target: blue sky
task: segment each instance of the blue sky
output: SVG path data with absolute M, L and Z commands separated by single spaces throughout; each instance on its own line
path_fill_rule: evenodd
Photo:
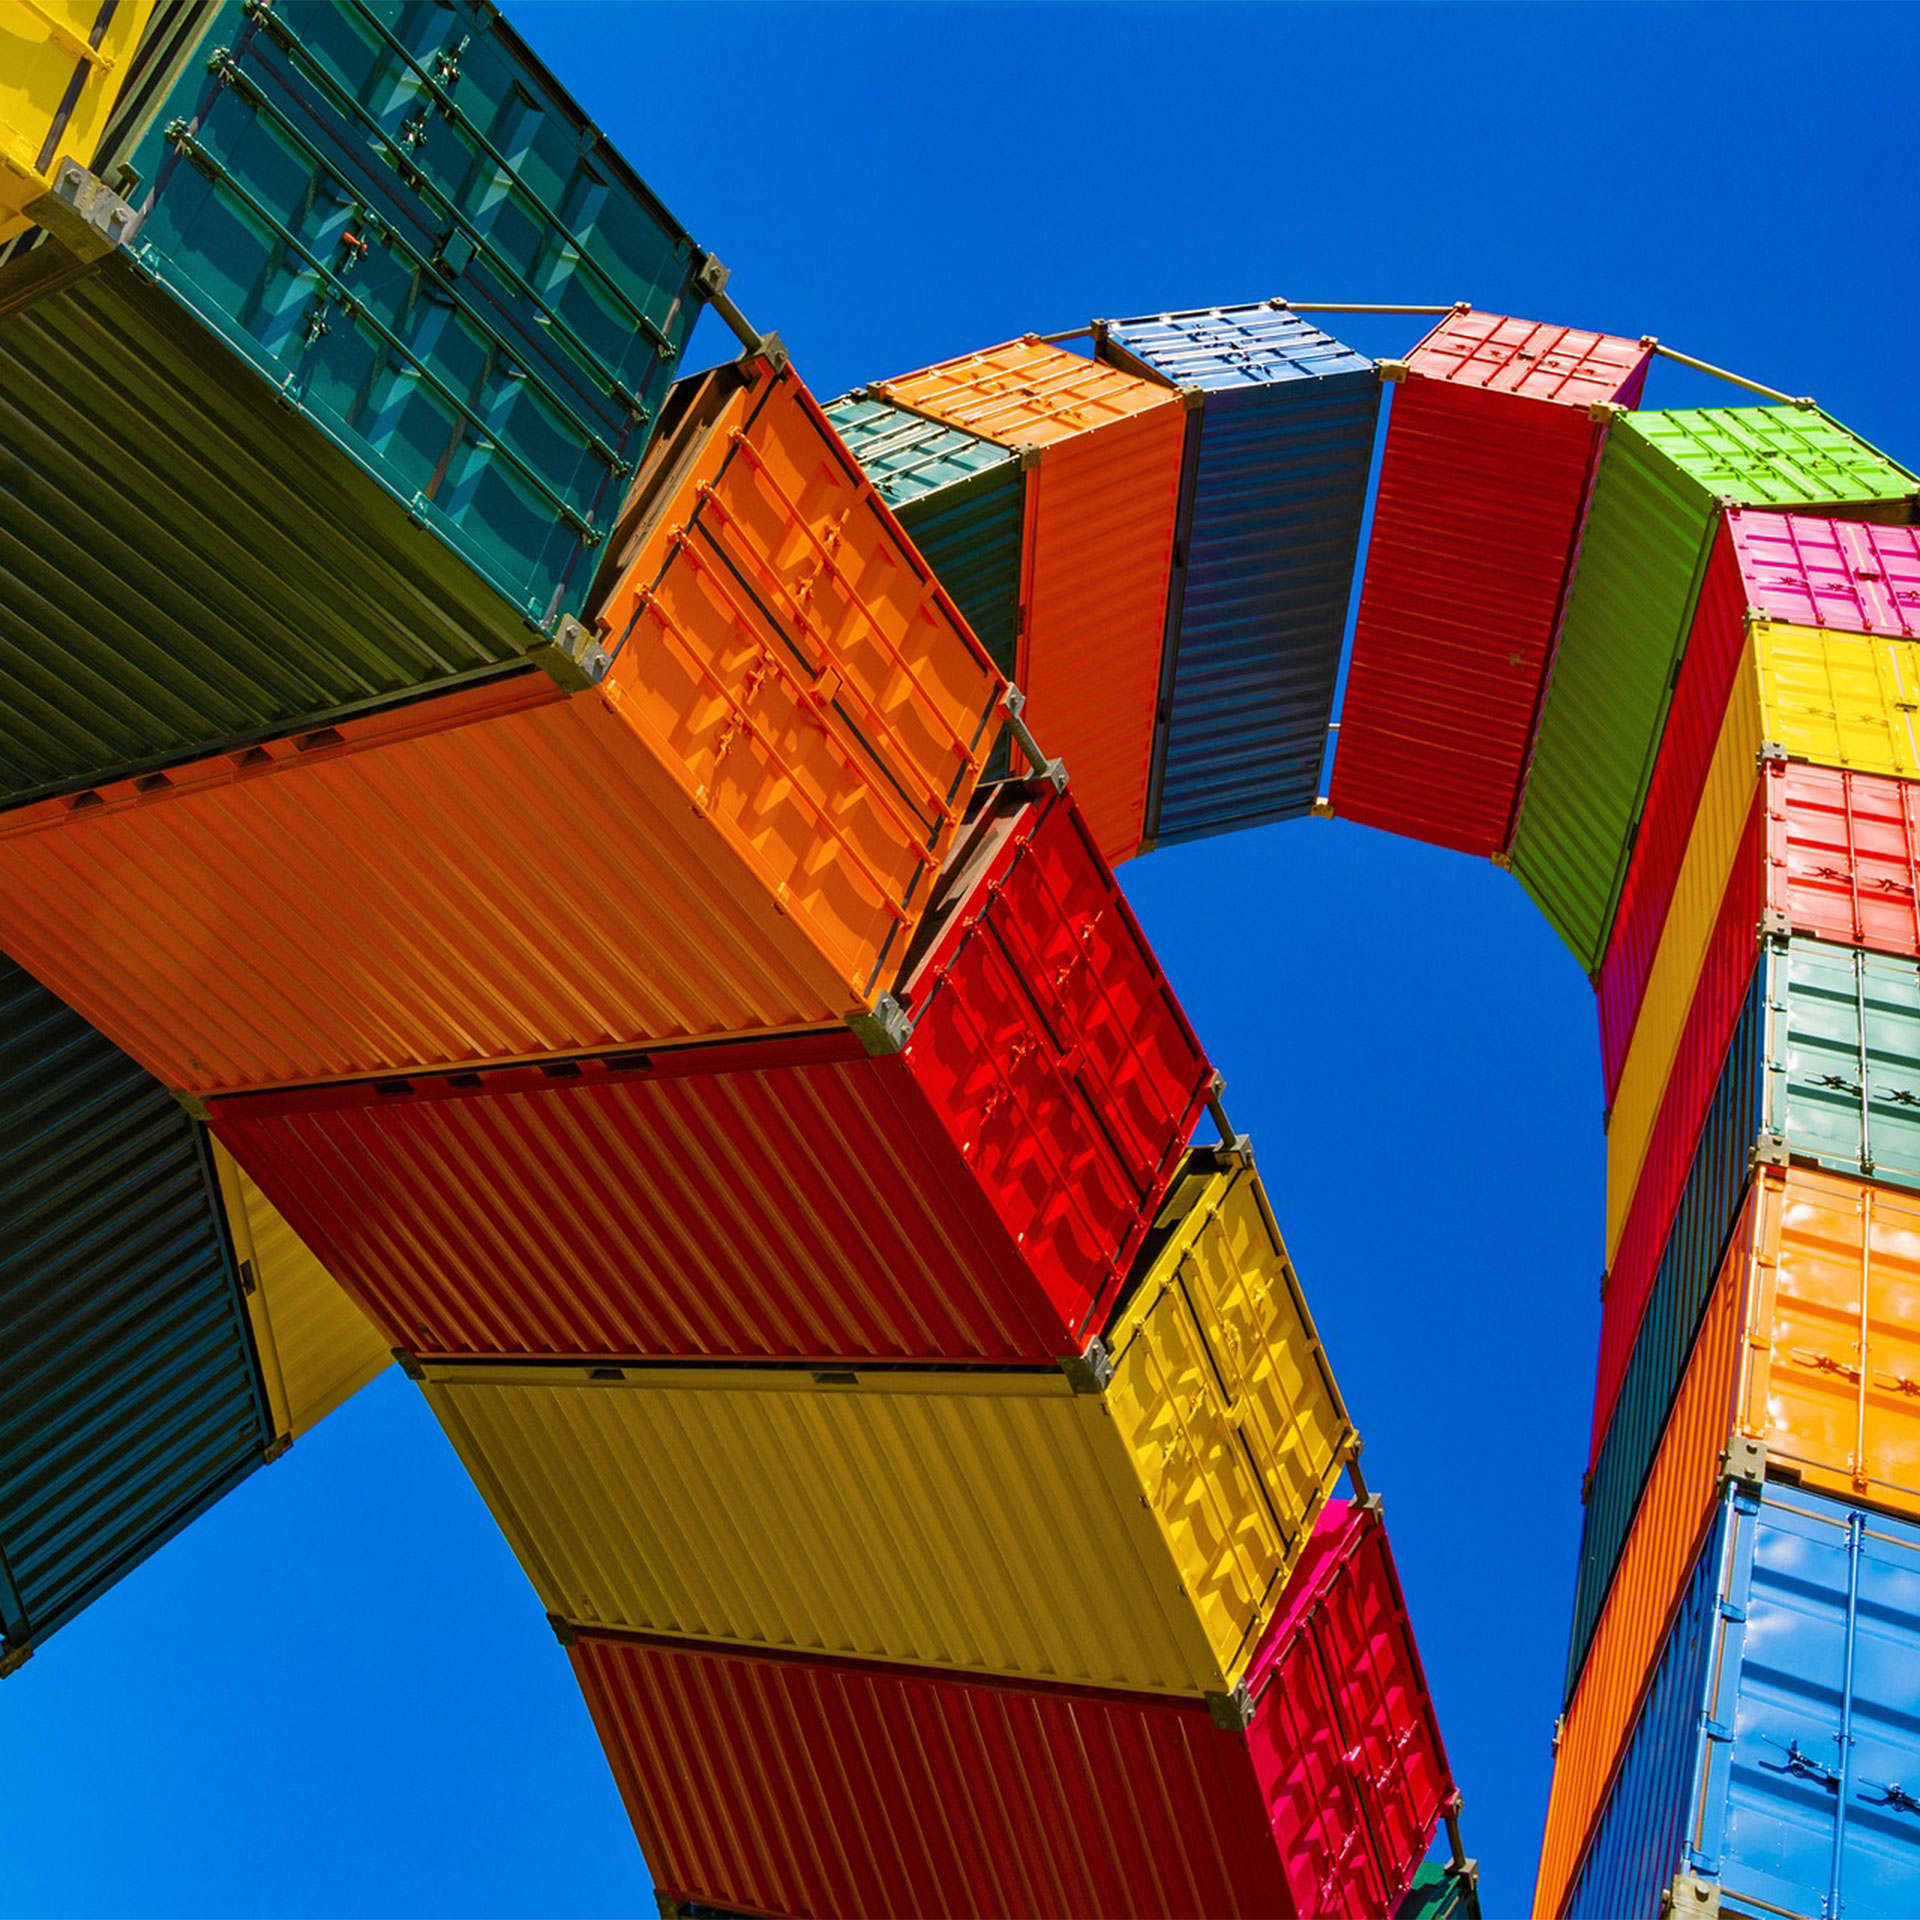
M 1913 9 L 1689 8 L 677 8 L 519 3 L 511 18 L 688 225 L 734 269 L 733 293 L 758 325 L 777 328 L 821 395 L 1030 329 L 1244 298 L 1452 301 L 1662 339 L 1820 401 L 1909 465 L 1920 459 L 1920 418 L 1906 366 L 1920 290 L 1909 115 L 1886 80 L 1920 55 Z M 1602 1255 L 1600 1089 L 1591 993 L 1516 886 L 1490 867 L 1333 822 L 1307 821 L 1156 855 L 1127 869 L 1128 889 L 1229 1084 L 1367 1445 L 1457 1771 L 1492 1920 L 1523 1911 L 1542 1817 L 1574 1569 Z M 651 1910 L 645 1874 L 576 1694 L 538 1607 L 422 1404 L 391 1375 L 236 1494 L 0 1686 L 0 1911 L 28 1914 L 620 1914 Z M 1382 353 L 1411 343 L 1406 326 L 1348 334 Z M 1649 399 L 1687 404 L 1701 388 L 1670 377 Z

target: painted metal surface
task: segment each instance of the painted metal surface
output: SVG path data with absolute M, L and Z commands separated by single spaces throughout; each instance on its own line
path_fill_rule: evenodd
M 1730 1489 L 1692 1578 L 1583 1872 L 1564 1911 L 1570 1920 L 1605 1920 L 1622 1913 L 1651 1913 L 1676 1875 L 1696 1903 L 1710 1889 L 1723 1912 L 1827 1920 L 1835 1914 L 1896 1915 L 1905 1909 L 1920 1862 L 1920 1825 L 1904 1787 L 1920 1760 L 1910 1707 L 1920 1531 L 1797 1488 Z
M 334 7 L 258 8 L 230 0 L 211 31 L 225 58 L 191 66 L 130 156 L 139 222 L 129 260 L 204 325 L 535 624 L 579 608 L 627 476 L 644 450 L 703 299 L 700 250 L 491 5 L 479 0 L 344 0 Z
M 1045 752 L 1063 758 L 1103 854 L 1115 864 L 1138 852 L 1142 837 L 1187 417 L 1182 397 L 1160 384 L 1035 340 L 1022 340 L 871 387 L 881 398 L 1017 450 L 1031 460 L 1024 497 L 1022 612 L 1017 679 L 1028 699 L 1027 719 Z
M 1336 1544 L 1292 1590 L 1304 1600 L 1273 1635 L 1270 1671 L 1245 1727 L 1221 1727 L 1190 1701 L 965 1679 L 909 1667 L 806 1660 L 651 1639 L 580 1634 L 569 1653 L 641 1844 L 662 1887 L 682 1896 L 807 1917 L 1058 1920 L 1084 1915 L 1377 1916 L 1412 1872 L 1406 1834 L 1423 1820 L 1429 1833 L 1450 1783 L 1388 1551 L 1372 1513 L 1341 1511 L 1324 1529 Z M 1323 1794 L 1329 1773 L 1345 1785 L 1337 1800 Z
M 1015 782 L 991 790 L 893 987 L 913 1021 L 902 1050 L 870 1058 L 851 1033 L 572 1060 L 510 1070 L 212 1101 L 213 1129 L 399 1348 L 430 1354 L 1047 1362 L 1082 1350 L 1115 1298 L 1212 1088 L 1211 1067 L 1069 796 Z
M 1794 407 L 1753 407 L 1674 413 L 1622 413 L 1607 435 L 1579 543 L 1512 842 L 1513 871 L 1586 970 L 1600 965 L 1625 874 L 1635 823 L 1648 790 L 1671 693 L 1723 503 L 1911 517 L 1920 482 L 1822 414 Z
M 1688 1176 L 1731 1039 L 1749 992 L 1758 955 L 1757 929 L 1766 896 L 1762 865 L 1763 826 L 1756 807 L 1727 888 L 1621 1236 L 1603 1285 L 1604 1308 L 1597 1368 L 1592 1446 L 1596 1456 Z
M 159 1086 L 18 967 L 0 960 L 0 1108 L 8 1121 L 0 1143 L 0 1365 L 0 1671 L 15 1663 L 261 1463 L 271 1434 L 218 1197 L 198 1127 Z
M 1712 1516 L 1720 1482 L 1720 1452 L 1728 1436 L 1727 1374 L 1737 1362 L 1742 1319 L 1734 1286 L 1717 1285 L 1590 1647 L 1584 1670 L 1561 1720 L 1533 1910 L 1540 1920 L 1557 1914 L 1577 1872 L 1636 1716 L 1644 1690 Z
M 1747 512 L 1730 515 L 1727 529 L 1756 612 L 1782 624 L 1920 639 L 1920 530 L 1847 516 L 1830 518 L 1788 513 Z
M 1122 365 L 1203 394 L 1197 432 L 1190 428 L 1182 523 L 1169 606 L 1145 823 L 1145 845 L 1168 844 L 1307 813 L 1318 794 L 1379 406 L 1379 379 L 1374 364 L 1297 316 L 1265 303 L 1102 324 L 1098 351 Z
M 1907 641 L 1893 636 L 1864 637 L 1771 624 L 1759 633 L 1756 653 L 1762 702 L 1770 736 L 1788 755 L 1826 765 L 1909 778 L 1920 776 L 1920 735 L 1914 720 L 1920 709 L 1920 668 Z
M 750 387 L 726 376 L 719 426 L 668 432 L 661 482 L 635 503 L 660 526 L 682 514 L 687 533 L 636 531 L 636 552 L 609 601 L 611 661 L 598 688 L 568 697 L 534 673 L 107 788 L 14 811 L 0 823 L 0 938 L 170 1086 L 202 1094 L 825 1024 L 869 1011 L 898 966 L 986 755 L 1004 684 L 796 382 L 763 376 Z M 753 581 L 751 618 L 725 582 Z
M 1506 848 L 1556 621 L 1601 430 L 1588 407 L 1637 397 L 1647 353 L 1631 343 L 1470 313 L 1452 315 L 1415 351 L 1392 398 L 1331 785 L 1335 813 L 1473 854 L 1490 855 Z
M 88 164 L 127 76 L 130 59 L 152 12 L 152 0 L 8 0 L 0 10 L 0 244 L 11 239 L 33 223 L 32 208 L 48 191 L 64 159 Z
M 1765 834 L 1753 737 L 1760 724 L 1750 680 L 1742 679 L 1735 687 L 1701 801 L 1613 1103 L 1607 1113 L 1607 1254 L 1614 1257 L 1697 995 L 1707 957 L 1731 892 L 1743 898 L 1759 884 Z M 1736 876 L 1734 867 L 1744 848 L 1755 873 Z
M 1894 954 L 1920 957 L 1920 785 L 1907 781 L 1803 764 L 1768 762 L 1762 774 L 1767 812 L 1769 904 L 1793 929 L 1843 944 Z
M 1482 1920 L 1476 1878 L 1456 1872 L 1450 1864 L 1429 1863 L 1418 1870 L 1406 1897 L 1396 1913 L 1395 1920 Z
M 825 414 L 909 535 L 1000 672 L 1011 681 L 1016 673 L 1022 551 L 1024 469 L 1011 450 L 883 401 L 856 395 L 828 404 Z
M 213 1159 L 276 1443 L 285 1444 L 307 1432 L 391 1364 L 389 1345 L 229 1154 L 215 1145 Z
M 1162 1245 L 1103 1338 L 1112 1363 L 1080 1371 L 789 1371 L 435 1364 L 423 1369 L 426 1395 L 548 1609 L 571 1624 L 1157 1692 L 1226 1695 L 1242 1680 L 1355 1439 L 1250 1166 L 1230 1159 L 1192 1169 L 1170 1204 Z

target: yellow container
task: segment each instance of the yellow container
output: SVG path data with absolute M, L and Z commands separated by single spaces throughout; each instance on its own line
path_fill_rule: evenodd
M 304 1434 L 386 1368 L 392 1356 L 376 1330 L 247 1174 L 216 1143 L 212 1151 L 240 1270 L 253 1334 L 271 1410 L 276 1443 L 280 1448 Z
M 153 10 L 153 0 L 0 0 L 0 243 L 10 239 L 34 223 L 33 205 L 47 192 L 62 161 L 71 158 L 88 167 L 127 74 L 129 60 Z
M 1258 1182 L 1247 1159 L 1204 1149 L 1189 1159 L 1105 1345 L 1066 1371 L 790 1371 L 436 1364 L 421 1369 L 427 1396 L 550 1612 L 576 1625 L 1217 1699 L 1233 1692 L 1356 1439 Z
M 1920 775 L 1920 736 L 1914 721 L 1920 702 L 1920 648 L 1909 641 L 1751 621 L 1746 659 L 1737 675 L 1608 1122 L 1606 1255 L 1610 1266 L 1618 1246 L 1758 779 L 1761 753 L 1868 773 L 1909 778 Z

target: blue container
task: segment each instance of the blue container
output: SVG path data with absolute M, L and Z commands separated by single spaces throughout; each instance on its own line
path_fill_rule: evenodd
M 1729 1489 L 1683 1597 L 1563 1913 L 1570 1920 L 1651 1920 L 1678 1881 L 1674 1912 L 1805 1920 L 1897 1920 L 1914 1912 L 1920 1869 L 1920 1717 L 1915 1677 L 1920 1674 L 1920 1528 L 1791 1487 Z
M 1744 1197 L 1755 1158 L 1812 1165 L 1837 1173 L 1910 1187 L 1920 1184 L 1920 967 L 1913 961 L 1793 935 L 1767 941 L 1725 1061 L 1613 1412 L 1588 1485 L 1566 1686 L 1571 1696 Z
M 0 1672 L 6 1671 L 263 1461 L 271 1426 L 220 1199 L 200 1126 L 152 1079 L 10 961 L 0 965 L 0 1281 Z
M 1102 323 L 1096 331 L 1100 356 L 1128 370 L 1197 392 L 1201 403 L 1190 427 L 1145 825 L 1147 848 L 1308 813 L 1315 799 L 1333 703 L 1379 408 L 1380 384 L 1376 365 L 1283 308 L 1265 304 Z

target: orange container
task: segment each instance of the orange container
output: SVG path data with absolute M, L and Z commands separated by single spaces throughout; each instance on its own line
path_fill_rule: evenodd
M 1027 338 L 877 385 L 871 390 L 891 402 L 1022 452 L 1027 464 L 1017 680 L 1028 698 L 1027 719 L 1043 750 L 1063 760 L 1084 814 L 1106 858 L 1115 865 L 1139 851 L 1143 830 L 1187 415 L 1182 394 L 1079 355 Z
M 759 365 L 726 369 L 682 389 L 628 511 L 621 566 L 604 601 L 605 639 L 577 641 L 590 689 L 566 695 L 543 675 L 526 675 L 0 816 L 0 945 L 173 1089 L 205 1094 L 831 1025 L 870 1014 L 901 957 L 993 740 L 1005 684 L 795 377 Z
M 1552 1915 L 1596 1817 L 1720 1484 L 1721 1469 L 1799 1483 L 1850 1502 L 1920 1516 L 1920 1195 L 1801 1168 L 1762 1167 L 1755 1176 L 1562 1730 L 1536 1912 Z

